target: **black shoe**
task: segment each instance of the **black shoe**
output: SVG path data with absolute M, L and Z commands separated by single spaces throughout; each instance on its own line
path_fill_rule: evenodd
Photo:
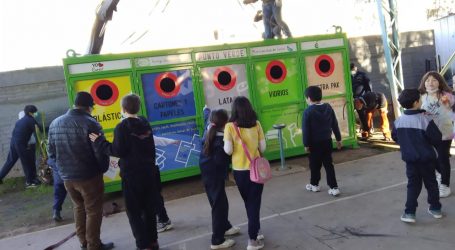
M 61 222 L 63 219 L 60 214 L 60 211 L 56 210 L 54 210 L 53 213 L 53 217 L 52 217 L 54 221 L 59 222 Z
M 101 243 L 100 250 L 109 250 L 114 248 L 114 243 L 112 242 L 108 242 L 110 243 Z
M 110 242 L 108 243 L 101 243 L 101 245 L 99 249 L 102 250 L 109 250 L 114 248 L 114 243 Z M 81 245 L 81 250 L 87 250 L 87 246 Z

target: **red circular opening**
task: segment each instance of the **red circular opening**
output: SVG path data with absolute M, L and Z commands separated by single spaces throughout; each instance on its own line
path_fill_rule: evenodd
M 96 82 L 94 84 L 91 88 L 90 93 L 93 98 L 95 103 L 98 105 L 103 106 L 107 106 L 111 105 L 116 102 L 118 98 L 119 92 L 118 88 L 112 81 L 103 79 Z
M 231 68 L 227 67 L 220 67 L 218 68 L 217 68 L 214 74 L 214 78 L 213 81 L 215 85 L 219 90 L 226 91 L 231 89 L 235 86 L 236 82 L 236 75 L 234 71 Z
M 334 69 L 334 62 L 332 58 L 330 56 L 326 55 L 322 55 L 317 58 L 314 67 L 315 65 L 315 69 L 318 74 L 319 75 L 323 77 L 327 77 L 331 75 L 333 73 Z
M 155 79 L 155 89 L 160 96 L 166 98 L 170 98 L 174 97 L 179 93 L 180 87 L 180 82 L 177 81 L 177 77 L 174 73 L 166 72 L 161 74 Z
M 287 74 L 287 70 L 285 64 L 280 61 L 276 60 L 272 60 L 274 61 L 269 62 L 266 68 L 266 76 L 269 81 L 273 83 L 281 83 L 285 78 Z

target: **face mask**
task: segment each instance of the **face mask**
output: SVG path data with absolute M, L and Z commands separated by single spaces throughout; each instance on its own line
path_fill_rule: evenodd
M 356 73 L 356 71 L 351 71 L 351 75 L 355 75 Z
M 429 89 L 425 90 L 428 92 L 426 93 L 433 94 L 435 93 L 438 92 L 439 89 L 435 88 L 437 89 L 431 89 L 427 90 Z

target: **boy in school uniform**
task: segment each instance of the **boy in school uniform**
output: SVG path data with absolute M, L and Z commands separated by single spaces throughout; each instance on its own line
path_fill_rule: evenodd
M 310 184 L 306 184 L 306 190 L 314 192 L 320 192 L 319 182 L 321 177 L 320 172 L 322 165 L 324 165 L 327 178 L 327 183 L 329 187 L 328 193 L 333 196 L 338 196 L 340 193 L 336 179 L 332 158 L 332 131 L 335 135 L 337 148 L 341 150 L 341 135 L 335 114 L 330 104 L 321 102 L 322 98 L 322 92 L 320 88 L 316 86 L 310 86 L 305 91 L 306 102 L 310 105 L 304 112 L 302 124 L 303 140 L 305 151 L 309 153 L 309 162 L 311 173 L 311 177 Z
M 421 109 L 421 104 L 420 94 L 417 89 L 404 89 L 398 99 L 401 106 L 405 109 L 404 114 L 395 121 L 392 133 L 392 137 L 400 146 L 400 150 L 402 155 L 402 159 L 406 164 L 406 174 L 408 179 L 407 190 L 407 199 L 404 212 L 400 219 L 404 222 L 411 223 L 416 223 L 416 217 L 415 215 L 418 204 L 417 200 L 422 188 L 423 181 L 428 193 L 428 202 L 430 205 L 427 212 L 435 218 L 442 218 L 441 207 L 439 200 L 439 191 L 435 173 L 435 169 L 437 162 L 437 154 L 434 146 L 442 142 L 442 135 L 435 123 L 431 118 L 425 114 L 425 110 Z

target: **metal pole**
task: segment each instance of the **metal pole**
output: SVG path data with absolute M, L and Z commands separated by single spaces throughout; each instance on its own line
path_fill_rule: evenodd
M 395 0 L 388 0 L 387 4 L 382 0 L 376 0 L 377 2 L 378 14 L 381 27 L 384 52 L 387 70 L 387 77 L 390 88 L 392 98 L 394 113 L 395 117 L 399 117 L 401 114 L 400 106 L 398 102 L 398 95 L 404 88 L 402 71 L 401 60 L 401 51 L 399 43 L 399 34 L 397 24 L 397 12 Z M 388 26 L 384 14 L 385 10 L 390 18 L 389 22 L 391 23 L 390 27 Z M 392 39 L 389 39 L 389 28 L 392 34 Z
M 279 169 L 279 171 L 282 171 L 287 170 L 290 168 L 285 166 L 285 160 L 283 143 L 282 136 L 282 129 L 287 125 L 283 124 L 277 124 L 273 125 L 273 127 L 278 130 L 278 136 L 280 148 L 280 151 L 281 165 Z

